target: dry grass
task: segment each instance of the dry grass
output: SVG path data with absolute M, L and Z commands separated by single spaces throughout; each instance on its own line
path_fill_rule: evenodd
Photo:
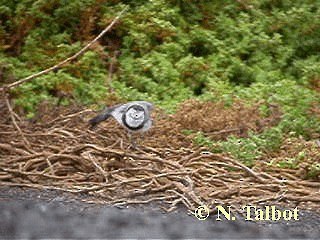
M 277 124 L 281 117 L 281 110 L 276 106 L 269 106 L 269 116 L 265 117 L 261 116 L 259 109 L 263 102 L 260 102 L 250 106 L 248 106 L 243 102 L 236 99 L 231 107 L 226 107 L 223 102 L 214 103 L 212 102 L 202 102 L 195 100 L 189 100 L 180 105 L 176 114 L 175 115 L 176 122 L 181 125 L 181 129 L 187 129 L 197 131 L 202 131 L 207 136 L 213 139 L 224 139 L 230 135 L 230 134 L 241 137 L 246 137 L 249 130 L 256 132 L 261 132 L 264 128 L 273 126 Z

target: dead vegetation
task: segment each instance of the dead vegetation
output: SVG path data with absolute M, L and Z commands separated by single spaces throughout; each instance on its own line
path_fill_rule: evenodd
M 94 197 L 94 202 L 103 202 L 118 205 L 158 202 L 170 212 L 182 204 L 192 211 L 200 205 L 205 204 L 210 207 L 217 204 L 237 206 L 247 204 L 275 204 L 305 208 L 319 209 L 320 197 L 320 179 L 306 180 L 296 172 L 273 168 L 264 163 L 258 164 L 251 170 L 240 162 L 225 155 L 211 153 L 207 149 L 194 146 L 191 138 L 182 134 L 181 129 L 198 129 L 208 133 L 243 127 L 242 134 L 249 129 L 258 131 L 274 122 L 271 118 L 261 119 L 256 109 L 259 105 L 248 108 L 239 103 L 230 109 L 225 109 L 219 104 L 194 102 L 190 101 L 183 105 L 174 116 L 169 116 L 158 110 L 155 113 L 155 126 L 136 150 L 128 149 L 126 133 L 115 121 L 106 121 L 94 131 L 88 130 L 87 120 L 95 114 L 90 110 L 78 108 L 44 108 L 34 123 L 26 121 L 15 115 L 13 111 L 9 112 L 5 104 L 1 101 L 0 136 L 0 185 L 23 186 L 44 189 L 56 189 L 76 193 L 87 193 Z M 286 142 L 280 152 L 268 157 L 276 159 L 293 156 L 303 148 L 299 139 L 294 142 Z M 306 159 L 319 157 L 313 149 L 306 152 Z M 196 105 L 199 112 L 193 111 L 192 104 Z M 224 132 L 221 138 L 226 137 Z M 306 143 L 308 149 L 310 143 Z
M 175 116 L 176 122 L 181 125 L 182 129 L 187 129 L 195 131 L 201 131 L 212 139 L 219 140 L 224 139 L 232 134 L 239 137 L 246 137 L 249 131 L 260 132 L 267 127 L 275 126 L 279 122 L 282 113 L 277 105 L 268 105 L 269 114 L 265 117 L 262 117 L 259 109 L 264 102 L 259 102 L 253 105 L 248 106 L 240 100 L 235 99 L 231 107 L 226 107 L 222 101 L 217 103 L 209 102 L 204 103 L 196 100 L 190 100 L 181 104 Z

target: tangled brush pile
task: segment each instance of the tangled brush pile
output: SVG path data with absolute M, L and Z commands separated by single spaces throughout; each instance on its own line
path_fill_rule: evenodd
M 126 134 L 114 120 L 103 124 L 95 131 L 88 130 L 87 120 L 95 114 L 89 109 L 70 108 L 66 109 L 62 108 L 50 109 L 39 114 L 36 122 L 24 121 L 17 116 L 4 105 L 1 106 L 0 133 L 0 185 L 23 186 L 44 189 L 56 189 L 76 193 L 86 193 L 92 196 L 93 201 L 118 205 L 139 204 L 158 202 L 168 211 L 172 211 L 182 204 L 189 210 L 193 210 L 200 205 L 204 204 L 210 207 L 218 204 L 236 206 L 250 204 L 275 204 L 305 208 L 310 207 L 316 209 L 320 202 L 320 182 L 300 179 L 292 172 L 286 172 L 285 180 L 278 171 L 266 171 L 264 164 L 258 164 L 252 169 L 247 167 L 240 162 L 223 154 L 215 154 L 202 147 L 195 146 L 192 142 L 192 138 L 181 133 L 188 123 L 190 116 L 179 109 L 174 117 L 158 111 L 155 112 L 155 126 L 148 134 L 136 150 L 128 149 Z M 215 126 L 214 119 L 207 116 L 206 120 Z M 218 131 L 226 130 L 230 125 L 224 124 L 225 129 L 214 129 Z M 244 114 L 244 116 L 256 118 L 256 115 Z M 236 128 L 234 118 L 231 127 Z

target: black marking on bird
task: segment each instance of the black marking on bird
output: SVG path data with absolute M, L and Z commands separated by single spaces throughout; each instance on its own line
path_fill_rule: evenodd
M 100 123 L 105 120 L 112 116 L 116 119 L 118 123 L 127 129 L 131 139 L 131 134 L 135 132 L 144 132 L 148 130 L 152 127 L 152 121 L 150 117 L 150 114 L 153 108 L 153 104 L 149 102 L 145 101 L 134 101 L 123 104 L 120 104 L 106 108 L 96 116 L 88 121 L 91 126 L 90 129 L 92 129 Z

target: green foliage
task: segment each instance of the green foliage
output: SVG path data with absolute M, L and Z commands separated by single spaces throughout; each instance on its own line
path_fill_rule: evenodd
M 240 139 L 234 137 L 230 137 L 227 141 L 219 143 L 220 147 L 225 151 L 229 153 L 233 156 L 241 160 L 249 166 L 252 166 L 256 160 L 260 158 L 262 154 L 271 151 L 273 151 L 279 148 L 282 142 L 283 138 L 283 134 L 278 128 L 274 127 L 266 130 L 262 133 L 257 135 L 252 133 L 250 133 L 248 138 Z
M 200 146 L 212 147 L 214 143 L 201 132 L 199 132 L 201 131 L 197 132 L 194 138 L 194 143 Z M 185 131 L 183 133 L 187 135 L 191 134 L 191 132 L 187 130 L 183 130 Z
M 298 165 L 298 163 L 297 159 L 293 158 L 287 158 L 285 159 L 284 159 L 278 162 L 280 163 L 277 163 L 277 167 L 282 168 L 297 169 Z
M 249 166 L 253 166 L 257 159 L 261 158 L 262 154 L 271 151 L 277 150 L 280 146 L 283 140 L 283 135 L 279 128 L 275 127 L 266 130 L 260 134 L 249 133 L 249 136 L 246 138 L 238 138 L 234 136 L 230 136 L 226 141 L 213 141 L 206 137 L 201 132 L 197 132 L 194 138 L 194 143 L 201 146 L 206 146 L 210 148 L 213 152 L 220 153 L 227 153 L 236 158 L 242 161 Z M 186 129 L 183 134 L 187 134 L 189 133 Z
M 190 98 L 213 101 L 223 100 L 227 105 L 231 105 L 235 96 L 253 102 L 263 100 L 267 103 L 278 104 L 283 112 L 283 117 L 279 125 L 260 134 L 252 134 L 246 139 L 231 137 L 226 141 L 213 143 L 200 133 L 196 134 L 195 143 L 212 147 L 214 151 L 226 151 L 250 165 L 265 151 L 276 148 L 285 134 L 300 136 L 310 139 L 320 134 L 320 120 L 309 114 L 310 104 L 320 104 L 320 94 L 312 87 L 312 83 L 320 81 L 320 30 L 320 2 L 315 0 L 279 1 L 268 0 L 236 1 L 216 1 L 144 0 L 136 1 L 128 0 L 102 1 L 90 0 L 8 1 L 0 0 L 0 69 L 2 73 L 1 84 L 11 82 L 51 66 L 75 53 L 104 28 L 125 5 L 131 6 L 129 10 L 112 30 L 78 60 L 57 71 L 33 80 L 12 91 L 16 106 L 25 109 L 29 116 L 33 115 L 38 103 L 44 100 L 58 102 L 57 92 L 66 92 L 79 103 L 86 104 L 101 103 L 108 95 L 108 72 L 110 60 L 115 50 L 120 52 L 114 65 L 112 76 L 112 85 L 118 97 L 127 100 L 145 99 L 150 101 L 172 113 L 179 103 Z M 261 111 L 268 115 L 267 109 L 262 106 Z
M 307 177 L 310 178 L 315 178 L 320 175 L 320 163 L 316 163 L 316 162 L 312 164 L 308 172 L 308 173 Z
M 91 104 L 107 96 L 107 93 L 105 83 L 106 79 L 105 72 L 101 70 L 103 66 L 96 53 L 90 51 L 85 53 L 81 60 L 75 65 L 71 65 L 54 73 L 54 72 L 41 76 L 35 81 L 26 83 L 14 90 L 14 94 L 21 97 L 16 99 L 16 105 L 22 107 L 27 110 L 29 116 L 33 116 L 37 103 L 45 100 L 53 102 L 58 102 L 58 92 L 62 93 L 62 94 L 71 96 L 85 104 Z M 20 63 L 21 67 L 21 75 L 24 75 L 26 71 L 25 66 Z

